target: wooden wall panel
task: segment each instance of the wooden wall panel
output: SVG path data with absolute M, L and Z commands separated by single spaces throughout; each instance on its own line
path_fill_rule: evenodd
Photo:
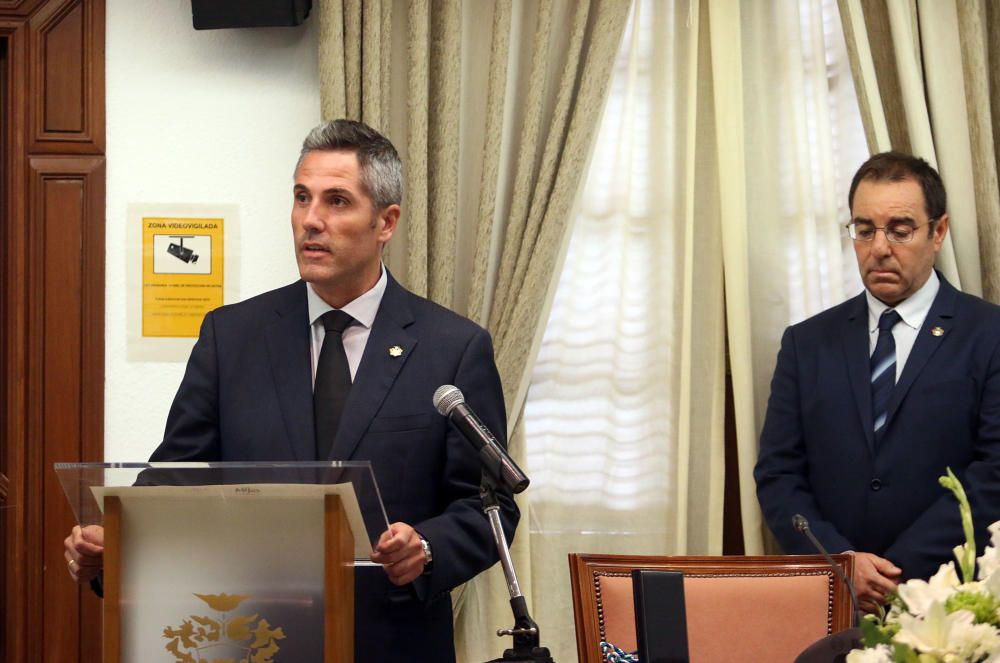
M 8 486 L 9 482 L 5 474 L 0 471 L 0 569 L 6 568 L 6 554 L 4 542 L 7 525 L 6 520 L 7 498 Z M 0 619 L 0 660 L 7 660 L 5 656 L 6 627 L 5 620 Z M 4 574 L 0 571 L 0 601 L 6 593 L 5 590 Z
M 86 387 L 93 382 L 84 367 L 96 368 L 93 355 L 95 351 L 103 369 L 103 354 L 98 348 L 86 347 L 87 339 L 79 330 L 103 325 L 103 309 L 92 309 L 94 279 L 88 279 L 89 253 L 103 254 L 104 161 L 102 157 L 51 157 L 31 159 L 31 192 L 29 214 L 37 222 L 29 229 L 30 271 L 42 286 L 38 304 L 32 312 L 32 359 L 39 363 L 34 374 L 42 378 L 29 384 L 33 402 L 41 404 L 28 438 L 43 442 L 31 446 L 42 474 L 35 478 L 42 500 L 32 508 L 41 510 L 43 528 L 32 537 L 40 542 L 29 566 L 42 569 L 36 594 L 43 598 L 33 619 L 44 623 L 47 634 L 36 660 L 54 663 L 64 663 L 68 651 L 76 651 L 88 638 L 97 638 L 100 630 L 88 634 L 77 619 L 81 600 L 88 597 L 68 580 L 62 553 L 62 539 L 76 522 L 52 468 L 53 463 L 78 461 L 87 457 L 83 431 L 103 424 L 84 408 Z M 99 272 L 103 274 L 103 261 L 99 262 Z M 96 284 L 103 289 L 103 280 Z
M 22 663 L 95 663 L 101 659 L 101 609 L 99 599 L 70 581 L 62 554 L 62 541 L 75 521 L 52 469 L 53 462 L 100 461 L 103 457 L 105 186 L 104 131 L 104 0 L 0 0 L 0 71 L 0 102 L 3 106 L 0 130 L 0 240 L 4 249 L 0 269 L 0 468 L 10 479 L 3 525 L 0 587 L 4 604 L 0 610 L 0 660 Z
M 42 55 L 41 71 L 45 86 L 41 119 L 41 131 L 46 134 L 80 134 L 84 129 L 84 96 L 83 92 L 84 52 L 83 12 L 80 4 L 72 7 L 57 21 L 52 24 L 50 29 L 41 33 L 39 43 Z
M 3 470 L 9 478 L 8 507 L 5 513 L 4 546 L 4 638 L 0 645 L 3 661 L 30 661 L 25 657 L 27 632 L 24 605 L 27 589 L 25 548 L 26 512 L 23 507 L 27 488 L 26 430 L 27 406 L 26 388 L 27 362 L 25 348 L 27 333 L 26 223 L 25 212 L 28 197 L 26 193 L 24 132 L 27 104 L 15 102 L 26 99 L 26 31 L 22 20 L 5 16 L 0 21 L 0 34 L 5 41 L 4 80 L 3 168 L 4 196 L 0 220 L 0 238 L 6 250 L 1 266 L 3 291 L 0 324 L 0 352 L 3 366 L 0 407 L 0 450 L 3 456 Z
M 31 118 L 33 153 L 72 153 L 99 154 L 104 152 L 104 13 L 103 0 L 53 0 L 40 9 L 31 19 L 30 70 L 32 99 Z
M 27 16 L 31 14 L 37 6 L 41 4 L 45 0 L 0 0 L 0 14 L 11 16 Z
M 43 177 L 37 184 L 37 207 L 31 215 L 40 222 L 32 239 L 32 261 L 38 265 L 44 282 L 38 324 L 33 325 L 35 341 L 40 346 L 41 404 L 40 430 L 30 437 L 43 441 L 37 447 L 41 453 L 42 508 L 45 513 L 45 528 L 39 533 L 40 543 L 38 557 L 42 568 L 63 571 L 59 543 L 75 522 L 53 473 L 49 469 L 53 459 L 75 458 L 80 456 L 80 341 L 60 332 L 60 328 L 79 329 L 81 322 L 80 300 L 81 290 L 78 253 L 82 238 L 84 182 L 78 179 Z M 77 590 L 58 574 L 45 572 L 40 579 L 45 612 L 37 617 L 50 624 L 66 625 L 52 630 L 45 641 L 42 661 L 55 661 L 51 655 L 74 648 L 79 636 L 78 626 L 73 618 Z

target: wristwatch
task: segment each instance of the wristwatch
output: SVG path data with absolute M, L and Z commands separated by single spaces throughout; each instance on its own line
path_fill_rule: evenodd
M 425 556 L 425 567 L 431 564 L 433 560 L 432 548 L 430 544 L 423 536 L 419 536 L 423 552 Z

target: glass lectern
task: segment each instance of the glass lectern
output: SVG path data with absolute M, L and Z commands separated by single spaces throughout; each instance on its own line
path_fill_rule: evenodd
M 104 663 L 130 663 L 136 661 L 210 661 L 260 663 L 283 660 L 336 662 L 353 661 L 354 565 L 369 565 L 372 548 L 389 524 L 369 462 L 309 463 L 178 463 L 56 464 L 56 472 L 80 526 L 97 525 L 104 527 Z

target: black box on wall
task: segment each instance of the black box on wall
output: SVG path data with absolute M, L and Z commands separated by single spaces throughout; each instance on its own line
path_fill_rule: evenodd
M 304 22 L 310 11 L 313 0 L 192 0 L 193 24 L 197 30 L 212 29 L 258 27 L 296 26 Z

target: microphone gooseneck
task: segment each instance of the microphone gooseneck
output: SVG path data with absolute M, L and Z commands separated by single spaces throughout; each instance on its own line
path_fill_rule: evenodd
M 859 604 L 853 583 L 846 575 L 840 565 L 836 563 L 824 547 L 810 530 L 808 520 L 801 514 L 795 514 L 792 519 L 793 528 L 798 532 L 805 535 L 808 539 L 813 547 L 823 556 L 828 564 L 836 572 L 838 576 L 848 589 L 853 607 L 852 626 L 857 626 L 860 620 L 860 613 Z

